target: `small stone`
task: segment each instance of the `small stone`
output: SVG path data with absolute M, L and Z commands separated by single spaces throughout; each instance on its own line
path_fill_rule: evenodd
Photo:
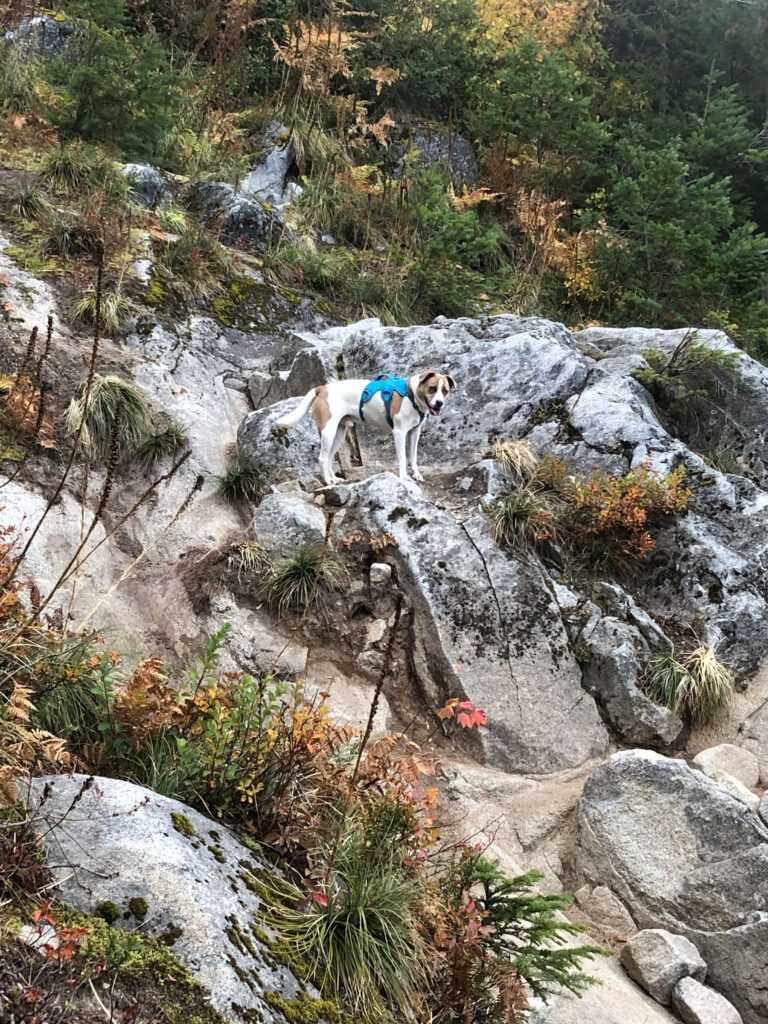
M 377 644 L 382 640 L 386 633 L 387 629 L 387 621 L 380 619 L 375 619 L 366 625 L 366 642 L 367 646 L 372 646 Z
M 326 505 L 326 495 L 322 493 L 317 493 L 314 498 L 314 504 L 322 507 Z
M 663 929 L 645 929 L 635 934 L 623 948 L 620 957 L 620 963 L 631 977 L 655 999 L 664 1005 L 670 1005 L 674 987 L 681 979 L 690 976 L 702 982 L 706 974 L 707 966 L 694 945 L 683 936 L 673 934 Z
M 340 507 L 346 504 L 349 500 L 350 494 L 350 487 L 342 484 L 337 484 L 325 488 L 323 492 L 326 504 L 331 507 Z
M 760 766 L 757 757 L 747 749 L 726 743 L 702 751 L 693 758 L 693 764 L 708 776 L 718 781 L 717 773 L 725 773 L 732 777 L 749 789 L 753 789 L 757 787 L 760 775 Z
M 742 1024 L 742 1017 L 733 1005 L 720 994 L 691 977 L 687 977 L 680 980 L 675 987 L 672 994 L 672 1004 L 685 1024 Z
M 471 490 L 473 485 L 473 482 L 472 478 L 468 476 L 463 476 L 457 483 L 457 489 L 467 492 Z
M 370 583 L 372 591 L 380 591 L 384 589 L 389 589 L 392 581 L 392 568 L 389 564 L 383 563 L 372 563 L 369 572 Z

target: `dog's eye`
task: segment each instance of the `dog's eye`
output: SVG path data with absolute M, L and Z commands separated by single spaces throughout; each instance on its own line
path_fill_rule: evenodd
M 431 393 L 435 393 L 437 391 L 437 387 L 435 386 L 430 386 L 429 388 L 429 392 Z

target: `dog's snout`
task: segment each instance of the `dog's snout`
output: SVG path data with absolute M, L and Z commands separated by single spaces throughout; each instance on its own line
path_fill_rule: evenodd
M 442 407 L 444 403 L 443 401 L 438 399 L 433 403 L 434 407 L 438 408 L 442 408 Z

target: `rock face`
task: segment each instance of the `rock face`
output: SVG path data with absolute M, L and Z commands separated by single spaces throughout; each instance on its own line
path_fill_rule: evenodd
M 567 637 L 545 577 L 538 567 L 505 555 L 492 540 L 486 520 L 478 517 L 462 524 L 423 499 L 416 489 L 387 473 L 351 488 L 353 495 L 345 509 L 343 530 L 358 527 L 374 533 L 390 532 L 396 543 L 383 551 L 393 561 L 400 587 L 414 606 L 413 667 L 430 704 L 437 709 L 449 697 L 460 693 L 488 712 L 489 728 L 480 731 L 485 761 L 506 771 L 545 773 L 578 765 L 606 750 L 607 736 L 592 699 L 581 689 L 578 667 L 568 647 Z
M 296 156 L 293 136 L 290 130 L 276 121 L 270 121 L 261 140 L 261 157 L 258 164 L 245 176 L 240 184 L 241 191 L 263 203 L 278 206 L 286 201 L 286 189 L 288 178 L 296 163 Z
M 59 882 L 61 895 L 73 908 L 90 913 L 105 901 L 115 904 L 121 913 L 114 925 L 134 928 L 141 924 L 143 933 L 166 940 L 183 964 L 210 990 L 212 1004 L 226 1018 L 240 1023 L 257 1018 L 270 1024 L 279 1017 L 265 1001 L 265 994 L 273 990 L 289 1001 L 305 988 L 290 972 L 275 961 L 253 927 L 258 923 L 259 898 L 253 890 L 251 873 L 266 866 L 224 828 L 184 805 L 123 781 L 74 775 L 35 779 L 28 799 L 36 821 L 43 825 L 46 858 Z M 137 919 L 129 909 L 131 899 L 146 900 L 146 917 Z
M 768 1022 L 768 993 L 764 986 L 768 963 L 768 830 L 753 811 L 701 774 L 678 762 L 648 751 L 627 751 L 617 754 L 594 771 L 585 787 L 580 806 L 579 867 L 588 880 L 611 887 L 643 928 L 664 928 L 691 939 L 708 965 L 707 982 L 733 1002 L 748 1024 Z
M 680 979 L 690 977 L 702 982 L 706 974 L 707 966 L 692 943 L 682 936 L 673 934 L 663 929 L 644 929 L 633 936 L 621 951 L 620 962 L 629 975 L 660 1003 L 667 1005 L 671 1003 L 673 990 Z
M 44 14 L 23 18 L 16 29 L 5 33 L 5 39 L 12 41 L 23 56 L 46 60 L 52 60 L 58 57 L 67 56 L 82 33 L 75 22 L 50 14 Z
M 678 982 L 672 993 L 672 1003 L 684 1024 L 742 1024 L 742 1018 L 733 1005 L 721 995 L 691 977 L 685 977 Z

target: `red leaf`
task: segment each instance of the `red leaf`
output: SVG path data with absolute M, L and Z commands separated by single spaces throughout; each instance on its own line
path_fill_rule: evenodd
M 313 901 L 321 906 L 326 907 L 328 906 L 328 899 L 324 894 L 320 893 L 314 893 L 312 897 Z

